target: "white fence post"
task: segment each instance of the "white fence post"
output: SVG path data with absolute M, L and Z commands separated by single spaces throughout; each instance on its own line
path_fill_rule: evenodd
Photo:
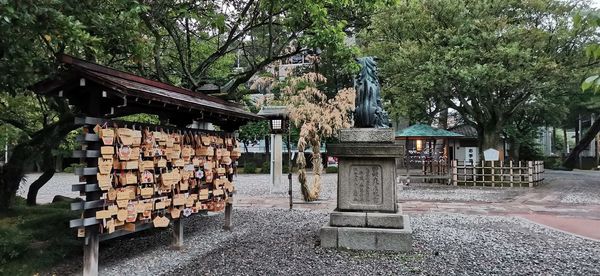
M 458 167 L 457 169 L 458 164 L 457 160 L 452 160 L 451 162 L 452 176 L 451 181 L 452 185 L 457 186 L 458 178 Z
M 533 187 L 533 163 L 532 161 L 528 161 L 527 164 L 528 177 L 528 181 L 529 187 Z

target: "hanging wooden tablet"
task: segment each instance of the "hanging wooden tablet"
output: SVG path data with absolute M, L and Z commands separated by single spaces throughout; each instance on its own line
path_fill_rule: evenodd
M 167 160 L 162 158 L 158 159 L 157 158 L 156 166 L 159 168 L 166 168 L 167 166 Z
M 151 171 L 147 170 L 146 170 L 140 173 L 140 183 L 144 184 L 153 183 L 154 183 L 154 175 Z
M 170 207 L 170 214 L 173 219 L 175 219 L 179 218 L 181 213 L 181 209 L 176 207 L 172 207 L 171 209 Z
M 195 203 L 195 199 L 192 197 L 188 197 L 186 200 L 185 206 L 188 207 L 192 207 Z
M 101 175 L 102 174 L 110 174 L 113 166 L 113 161 L 112 159 L 98 158 L 98 169 Z
M 194 157 L 192 160 L 192 165 L 195 167 L 199 167 L 200 165 L 200 158 L 198 157 Z
M 96 216 L 95 214 L 96 219 L 106 219 L 111 218 L 111 214 L 110 211 L 106 210 L 99 210 L 101 211 L 96 211 Z
M 129 200 L 127 199 L 120 199 L 122 200 L 117 199 L 116 202 L 118 208 L 126 208 L 129 202 Z
M 104 128 L 99 130 L 99 136 L 101 139 L 104 145 L 113 145 L 115 136 L 114 130 L 109 128 Z
M 130 159 L 131 153 L 131 148 L 128 146 L 122 146 L 118 148 L 118 152 L 117 153 L 120 161 L 126 161 Z
M 121 164 L 121 170 L 136 170 L 139 168 L 139 164 L 138 161 L 123 161 L 119 164 Z
M 105 191 L 110 190 L 108 189 L 112 187 L 112 175 L 110 174 L 103 174 L 97 173 L 97 177 L 98 185 L 101 190 Z
M 116 199 L 117 195 L 117 191 L 111 187 L 110 187 L 107 193 L 107 199 L 111 201 L 117 200 Z
M 185 196 L 182 194 L 175 194 L 173 198 L 173 205 L 176 206 L 180 206 L 185 204 L 186 200 Z
M 140 189 L 140 195 L 144 198 L 151 198 L 153 196 L 154 192 L 154 188 L 152 187 L 145 187 Z
M 138 160 L 140 157 L 140 148 L 138 147 L 132 147 L 131 149 L 131 153 L 129 159 L 130 160 Z
M 185 165 L 185 161 L 182 159 L 178 159 L 173 161 L 173 165 L 176 167 L 184 167 Z
M 156 216 L 153 220 L 153 226 L 157 228 L 161 228 L 168 227 L 170 220 L 164 216 Z
M 142 143 L 142 131 L 136 130 L 132 130 L 131 132 L 132 142 L 132 146 L 137 147 L 139 147 Z
M 181 181 L 180 181 L 179 185 L 179 189 L 182 191 L 187 191 L 189 188 L 189 182 L 187 180 L 183 180 Z
M 124 222 L 127 218 L 127 209 L 119 209 L 117 212 L 117 219 L 120 221 Z
M 109 234 L 114 232 L 115 230 L 115 223 L 114 219 L 111 219 L 107 221 L 106 227 L 108 231 Z
M 201 136 L 201 139 L 202 145 L 206 146 L 210 146 L 212 141 L 211 142 L 211 137 L 209 136 Z
M 138 166 L 140 170 L 154 170 L 154 162 L 150 160 L 142 160 L 144 161 L 139 161 L 140 164 Z
M 136 205 L 132 202 L 129 202 L 127 209 L 127 213 L 126 222 L 127 222 L 131 223 L 136 221 L 137 217 L 137 212 L 135 206 Z
M 102 146 L 100 150 L 102 156 L 108 159 L 111 158 L 114 153 L 114 147 L 112 146 Z
M 166 205 L 164 201 L 157 201 L 156 200 L 154 209 L 157 210 L 161 210 L 166 208 Z
M 198 199 L 201 200 L 207 200 L 209 197 L 209 189 L 200 189 L 199 194 L 199 195 Z
M 126 146 L 131 146 L 133 143 L 132 130 L 127 128 L 118 128 L 117 131 L 117 135 L 119 139 L 120 144 Z

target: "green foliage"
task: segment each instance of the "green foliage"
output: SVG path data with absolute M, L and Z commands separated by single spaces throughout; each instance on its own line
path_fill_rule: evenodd
M 462 120 L 477 127 L 483 136 L 483 147 L 495 147 L 505 126 L 529 110 L 532 103 L 541 105 L 552 102 L 555 107 L 566 104 L 564 97 L 577 90 L 585 70 L 582 66 L 587 62 L 581 50 L 591 41 L 596 40 L 595 28 L 583 27 L 577 29 L 573 27 L 571 15 L 575 12 L 589 10 L 583 3 L 572 1 L 541 0 L 529 1 L 474 1 L 412 0 L 405 1 L 377 15 L 373 21 L 373 29 L 363 31 L 360 40 L 368 54 L 379 56 L 382 77 L 384 97 L 392 103 L 388 108 L 392 115 L 404 115 L 412 119 L 425 118 L 449 107 L 459 111 Z
M 258 143 L 262 139 L 270 133 L 268 121 L 264 120 L 263 121 L 251 122 L 243 126 L 239 129 L 239 133 L 238 138 L 245 146 Z
M 19 198 L 11 213 L 0 213 L 0 275 L 31 275 L 46 271 L 67 258 L 76 256 L 81 254 L 81 243 L 76 239 L 74 231 L 68 227 L 68 221 L 77 217 L 77 213 L 69 210 L 69 202 L 54 203 L 32 207 L 26 206 L 24 200 Z
M 13 228 L 3 227 L 0 230 L 0 265 L 4 265 L 9 262 L 15 259 L 21 258 L 27 250 L 27 245 L 29 241 L 28 237 L 20 235 L 18 230 Z
M 338 167 L 328 166 L 330 167 L 326 167 L 325 171 L 327 172 L 325 173 L 338 173 Z
M 255 163 L 251 162 L 245 162 L 243 168 L 244 173 L 251 174 L 253 174 L 257 172 L 257 168 Z
M 68 173 L 74 173 L 74 170 L 77 168 L 82 168 L 86 166 L 85 164 L 75 163 L 73 163 L 68 166 L 69 167 L 64 168 L 63 172 Z
M 596 11 L 591 11 L 587 12 L 578 12 L 574 17 L 574 24 L 576 28 L 581 29 L 590 28 L 588 27 L 596 28 L 600 27 L 600 12 Z M 584 91 L 588 90 L 592 90 L 597 93 L 600 92 L 600 77 L 597 73 L 588 77 L 581 83 L 581 90 Z M 596 62 L 600 57 L 600 45 L 596 42 L 588 45 L 585 50 L 586 55 L 590 60 L 590 62 Z M 594 71 L 598 71 L 598 67 L 595 65 Z
M 263 174 L 270 173 L 270 162 L 268 161 L 266 161 L 262 163 L 260 172 Z
M 531 139 L 530 139 L 520 143 L 519 154 L 519 159 L 522 160 L 543 160 L 544 157 L 543 152 L 541 147 L 535 140 Z
M 548 169 L 559 169 L 561 166 L 562 161 L 560 157 L 545 157 L 544 160 L 544 167 Z
M 120 120 L 132 122 L 135 122 L 147 124 L 160 124 L 159 116 L 151 114 L 146 114 L 140 113 L 142 114 L 137 114 L 125 116 L 118 118 Z

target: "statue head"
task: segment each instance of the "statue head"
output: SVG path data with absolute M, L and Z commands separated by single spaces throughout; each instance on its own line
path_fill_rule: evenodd
M 362 70 L 366 70 L 371 71 L 375 73 L 377 72 L 377 62 L 378 58 L 375 56 L 365 56 L 367 57 L 363 57 L 357 58 L 355 59 L 360 66 L 362 72 Z

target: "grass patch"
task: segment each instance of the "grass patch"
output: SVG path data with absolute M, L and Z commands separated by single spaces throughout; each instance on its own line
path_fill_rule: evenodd
M 78 212 L 70 211 L 70 202 L 60 202 L 36 206 L 26 206 L 24 199 L 18 197 L 12 210 L 0 214 L 0 275 L 31 275 L 45 271 L 60 263 L 66 258 L 83 254 L 81 243 L 76 237 L 76 230 L 69 228 L 69 220 L 77 218 Z

